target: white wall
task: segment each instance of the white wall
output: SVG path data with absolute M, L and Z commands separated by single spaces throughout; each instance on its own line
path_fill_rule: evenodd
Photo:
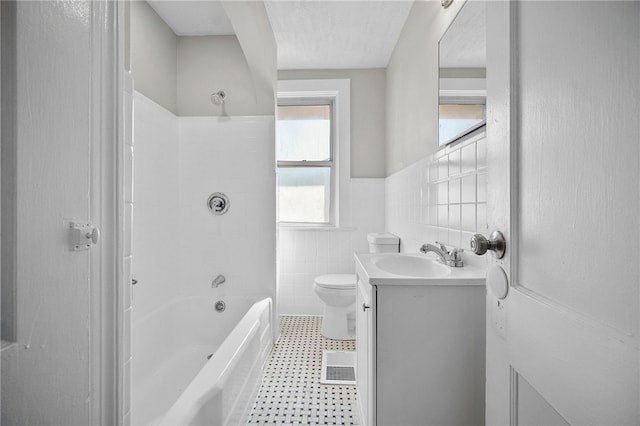
M 421 245 L 427 242 L 439 241 L 445 244 L 466 249 L 462 259 L 472 264 L 485 265 L 486 259 L 472 254 L 468 251 L 470 238 L 475 232 L 486 233 L 487 228 L 486 213 L 486 138 L 481 134 L 431 155 L 392 175 L 386 179 L 386 230 L 401 237 L 401 252 L 417 253 Z
M 177 96 L 177 112 L 178 116 L 251 115 L 256 111 L 256 97 L 250 70 L 241 47 L 235 35 L 228 36 L 200 36 L 178 37 Z M 210 99 L 210 94 L 217 92 L 223 89 L 227 95 L 224 108 L 213 104 Z
M 277 77 L 275 40 L 262 2 L 231 1 L 222 3 L 236 34 L 228 36 L 176 36 L 173 31 L 145 1 L 133 1 L 131 6 L 130 43 L 132 72 L 137 90 L 179 116 L 273 115 L 275 104 L 275 88 Z M 229 95 L 224 108 L 212 104 L 209 95 L 223 89 Z
M 250 69 L 256 101 L 254 115 L 274 115 L 276 102 L 277 68 L 277 45 L 263 1 L 244 1 L 224 0 L 222 4 L 233 27 Z
M 322 315 L 323 305 L 313 290 L 313 281 L 316 276 L 329 273 L 355 273 L 353 252 L 368 252 L 367 233 L 384 231 L 385 220 L 384 215 L 385 179 L 350 179 L 350 204 L 353 227 L 333 229 L 307 229 L 279 227 L 278 266 L 278 297 L 280 314 Z
M 138 281 L 133 294 L 134 322 L 179 296 L 200 296 L 210 298 L 212 303 L 227 296 L 244 300 L 245 307 L 264 297 L 275 297 L 275 208 L 274 117 L 178 117 L 136 92 L 135 97 L 135 211 L 133 228 L 135 261 L 133 265 L 134 276 Z M 223 216 L 212 216 L 205 203 L 212 192 L 224 192 L 230 199 L 230 210 Z M 225 275 L 228 281 L 214 290 L 210 282 L 219 274 Z M 234 324 L 239 318 L 226 317 L 225 322 Z M 232 310 L 242 314 L 246 309 Z
M 173 31 L 146 1 L 139 0 L 127 2 L 131 4 L 130 19 L 130 38 L 131 72 L 135 82 L 135 89 L 172 112 L 177 113 L 177 37 Z

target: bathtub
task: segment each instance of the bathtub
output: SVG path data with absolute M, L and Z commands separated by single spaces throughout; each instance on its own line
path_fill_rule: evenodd
M 272 302 L 269 297 L 252 305 L 229 333 L 222 324 L 224 316 L 233 317 L 235 313 L 228 308 L 224 313 L 215 312 L 211 299 L 191 297 L 175 301 L 151 313 L 133 324 L 132 395 L 132 425 L 237 425 L 246 423 L 260 384 L 262 367 L 273 345 L 272 312 Z M 242 306 L 240 302 L 231 304 L 228 300 L 227 305 Z

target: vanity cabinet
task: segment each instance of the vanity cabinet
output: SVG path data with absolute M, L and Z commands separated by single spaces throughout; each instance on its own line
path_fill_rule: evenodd
M 373 342 L 372 329 L 371 288 L 368 284 L 363 284 L 361 280 L 357 280 L 356 309 L 356 363 L 357 393 L 359 401 L 360 416 L 363 425 L 368 425 L 372 424 L 373 413 L 372 415 L 373 406 L 372 402 L 371 385 L 373 378 Z
M 358 274 L 357 297 L 357 343 L 357 389 L 362 424 L 387 426 L 416 425 L 484 425 L 485 353 L 485 288 L 483 280 L 467 281 L 467 285 L 445 281 L 430 285 L 402 285 L 397 282 L 371 284 L 361 268 L 357 267 Z

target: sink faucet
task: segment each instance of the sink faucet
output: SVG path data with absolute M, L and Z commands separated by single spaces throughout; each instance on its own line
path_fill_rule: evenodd
M 427 243 L 422 245 L 419 251 L 423 253 L 433 252 L 438 256 L 440 261 L 448 266 L 453 267 L 464 267 L 463 262 L 461 257 L 461 253 L 465 250 L 457 248 L 454 248 L 449 252 L 444 244 L 437 242 L 436 243 L 438 246 Z

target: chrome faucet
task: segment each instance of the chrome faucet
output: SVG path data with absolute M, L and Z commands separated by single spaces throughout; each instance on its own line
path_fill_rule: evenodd
M 437 246 L 428 243 L 421 245 L 420 252 L 424 253 L 433 252 L 438 256 L 440 261 L 448 266 L 453 267 L 463 267 L 464 265 L 461 257 L 461 253 L 465 250 L 457 248 L 454 248 L 449 252 L 444 244 L 436 242 Z
M 227 279 L 223 276 L 225 275 L 219 275 L 212 281 L 211 286 L 212 288 L 216 288 L 220 285 L 224 283 L 226 280 Z

